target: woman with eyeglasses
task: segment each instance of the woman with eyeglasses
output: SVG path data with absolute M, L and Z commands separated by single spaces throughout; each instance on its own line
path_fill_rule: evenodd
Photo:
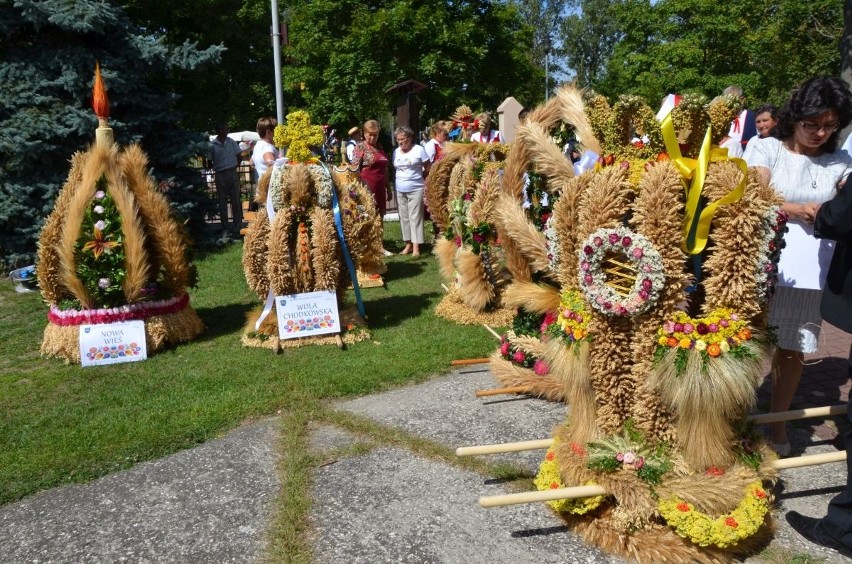
M 414 132 L 409 126 L 400 126 L 394 132 L 395 139 L 398 145 L 393 154 L 393 164 L 395 171 L 395 187 L 397 198 L 402 235 L 405 245 L 400 254 L 411 254 L 415 257 L 420 256 L 420 246 L 424 241 L 424 208 L 423 195 L 425 183 L 425 178 L 432 162 L 422 146 L 414 143 Z
M 819 205 L 835 196 L 852 170 L 852 156 L 838 148 L 838 133 L 852 121 L 852 94 L 844 82 L 834 77 L 815 77 L 807 81 L 794 91 L 779 113 L 779 118 L 771 136 L 750 143 L 744 155 L 746 162 L 763 176 L 785 200 L 782 209 L 789 217 L 785 245 L 779 262 L 777 290 L 769 305 L 769 325 L 777 328 L 778 344 L 773 364 L 772 377 L 771 411 L 788 411 L 803 372 L 803 354 L 816 352 L 822 322 L 819 306 L 826 275 L 833 251 L 832 242 L 816 239 L 813 234 L 813 221 Z M 791 451 L 785 422 L 768 424 L 770 439 L 779 455 L 787 456 Z

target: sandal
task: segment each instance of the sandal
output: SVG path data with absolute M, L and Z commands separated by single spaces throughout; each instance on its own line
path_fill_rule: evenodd
M 400 254 L 404 255 L 409 254 L 412 252 L 412 248 L 410 244 L 407 244 L 404 248 L 400 253 Z

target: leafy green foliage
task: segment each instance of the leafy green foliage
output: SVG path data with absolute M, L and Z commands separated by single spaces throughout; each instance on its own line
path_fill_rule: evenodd
M 566 16 L 561 28 L 561 37 L 568 66 L 575 70 L 579 82 L 612 98 L 619 94 L 639 94 L 652 103 L 671 92 L 700 92 L 712 97 L 731 84 L 744 88 L 750 108 L 765 102 L 782 103 L 795 85 L 814 75 L 838 74 L 840 66 L 839 42 L 843 34 L 842 3 L 830 0 L 815 0 L 805 3 L 794 0 L 731 0 L 723 3 L 706 0 L 618 0 L 611 2 L 600 0 L 580 0 L 581 14 Z
M 538 337 L 541 333 L 540 329 L 544 315 L 528 311 L 520 307 L 512 320 L 512 329 L 515 334 L 519 336 L 533 336 Z
M 121 285 L 126 277 L 122 225 L 121 219 L 113 199 L 106 191 L 106 179 L 102 176 L 98 181 L 98 189 L 94 200 L 87 209 L 75 249 L 78 268 L 77 275 L 95 301 L 95 308 L 105 307 L 109 308 L 123 305 L 126 301 Z
M 405 79 L 413 79 L 427 85 L 428 89 L 417 94 L 422 103 L 421 116 L 424 121 L 448 117 L 456 106 L 463 104 L 493 111 L 509 94 L 528 104 L 542 98 L 543 72 L 529 59 L 533 28 L 519 17 L 515 9 L 502 3 L 479 0 L 461 2 L 385 0 L 367 4 L 350 0 L 298 0 L 290 4 L 289 47 L 284 51 L 289 63 L 283 68 L 285 96 L 294 105 L 307 108 L 309 112 L 339 126 L 362 122 L 365 118 L 386 116 L 389 103 L 387 89 Z

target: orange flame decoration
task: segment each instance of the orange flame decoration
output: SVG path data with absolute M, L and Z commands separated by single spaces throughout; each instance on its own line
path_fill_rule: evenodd
M 106 92 L 105 86 L 100 72 L 99 63 L 96 63 L 94 86 L 93 87 L 93 93 L 92 106 L 98 118 L 105 120 L 109 117 L 109 101 Z

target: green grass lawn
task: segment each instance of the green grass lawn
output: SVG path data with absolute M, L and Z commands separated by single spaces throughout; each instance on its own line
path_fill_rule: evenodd
M 482 327 L 458 325 L 436 317 L 433 310 L 443 295 L 435 257 L 425 254 L 419 259 L 399 255 L 389 258 L 386 287 L 362 290 L 372 338 L 341 350 L 331 346 L 286 349 L 277 356 L 267 349 L 243 348 L 239 341 L 246 313 L 261 302 L 247 288 L 241 266 L 241 242 L 198 258 L 199 288 L 191 293 L 191 301 L 207 328 L 195 341 L 157 354 L 143 362 L 87 368 L 39 357 L 39 347 L 48 311 L 37 293 L 16 294 L 8 281 L 0 286 L 0 505 L 62 483 L 84 481 L 203 442 L 253 418 L 269 414 L 305 409 L 313 400 L 369 393 L 448 370 L 452 359 L 487 356 L 495 346 L 494 338 Z M 388 223 L 385 247 L 399 250 L 399 225 Z

